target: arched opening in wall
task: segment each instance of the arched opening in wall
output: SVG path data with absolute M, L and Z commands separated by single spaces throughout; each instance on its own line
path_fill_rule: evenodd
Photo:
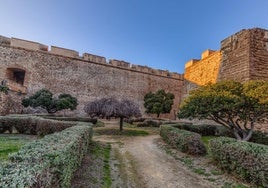
M 7 68 L 6 73 L 6 78 L 11 81 L 16 82 L 18 84 L 22 85 L 24 84 L 25 76 L 25 70 L 17 68 Z

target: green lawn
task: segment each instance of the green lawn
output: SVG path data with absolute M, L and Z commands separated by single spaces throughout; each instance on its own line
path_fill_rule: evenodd
M 16 152 L 25 144 L 31 140 L 28 136 L 12 134 L 1 134 L 0 137 L 0 161 L 3 161 L 8 159 L 8 154 Z

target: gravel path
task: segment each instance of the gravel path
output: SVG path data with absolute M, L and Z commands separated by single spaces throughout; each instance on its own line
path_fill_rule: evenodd
M 140 187 L 149 188 L 209 188 L 215 187 L 210 184 L 210 182 L 203 180 L 194 173 L 189 170 L 171 156 L 167 154 L 157 146 L 156 142 L 160 141 L 160 135 L 154 135 L 135 137 L 114 137 L 101 135 L 94 138 L 97 140 L 112 143 L 111 163 L 113 183 L 112 187 L 133 187 L 142 188 Z

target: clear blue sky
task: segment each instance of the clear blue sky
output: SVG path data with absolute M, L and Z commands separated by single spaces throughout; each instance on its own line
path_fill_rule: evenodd
M 79 51 L 81 54 L 85 52 L 103 56 L 109 59 L 114 59 L 123 60 L 135 64 L 144 65 L 169 71 L 183 73 L 185 63 L 189 60 L 195 58 L 200 58 L 202 51 L 209 49 L 219 49 L 221 40 L 243 29 L 258 27 L 268 29 L 268 0 L 83 0 L 0 0 L 0 34 L 9 37 L 15 37 L 39 42 L 48 45 L 54 45 Z

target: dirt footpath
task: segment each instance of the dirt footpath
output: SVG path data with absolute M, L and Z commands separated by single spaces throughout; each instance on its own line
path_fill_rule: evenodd
M 112 187 L 116 188 L 118 187 L 127 188 L 132 187 L 143 188 L 209 188 L 215 187 L 209 182 L 202 179 L 185 167 L 179 162 L 159 148 L 157 146 L 157 142 L 161 142 L 161 139 L 159 135 L 154 135 L 134 137 L 118 137 L 101 135 L 93 138 L 95 140 L 112 143 L 111 160 L 110 164 L 111 164 L 113 182 Z

